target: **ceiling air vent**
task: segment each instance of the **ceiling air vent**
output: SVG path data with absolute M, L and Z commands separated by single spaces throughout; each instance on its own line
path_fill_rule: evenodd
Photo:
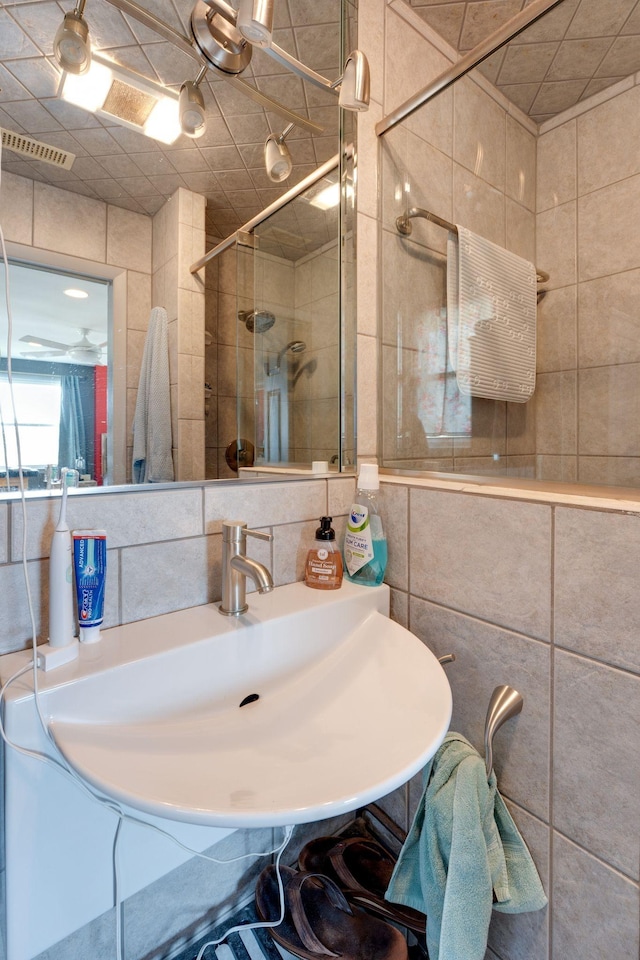
M 3 149 L 7 149 L 26 157 L 42 161 L 66 169 L 71 169 L 75 159 L 75 155 L 56 147 L 51 146 L 17 133 L 0 128 Z

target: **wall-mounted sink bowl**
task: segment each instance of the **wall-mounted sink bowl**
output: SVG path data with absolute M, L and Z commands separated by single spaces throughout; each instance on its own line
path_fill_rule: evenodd
M 299 583 L 281 587 L 266 596 L 250 595 L 250 611 L 239 619 L 222 618 L 214 605 L 198 607 L 105 631 L 99 650 L 84 648 L 79 662 L 56 671 L 62 684 L 46 707 L 54 740 L 72 768 L 101 792 L 147 814 L 209 826 L 255 827 L 302 823 L 342 814 L 383 796 L 418 772 L 440 745 L 450 723 L 452 693 L 440 664 L 419 639 L 388 618 L 389 588 L 368 588 L 345 583 L 339 592 L 314 591 Z

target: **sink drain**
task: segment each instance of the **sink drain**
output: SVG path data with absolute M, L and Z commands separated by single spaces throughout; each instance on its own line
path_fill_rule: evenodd
M 239 707 L 242 707 L 248 704 L 257 701 L 261 695 L 254 693 L 247 696 L 240 702 Z

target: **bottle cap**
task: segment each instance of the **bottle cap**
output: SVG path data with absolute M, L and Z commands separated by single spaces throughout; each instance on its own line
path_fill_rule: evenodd
M 379 490 L 378 464 L 362 463 L 359 469 L 358 482 L 359 489 L 374 490 Z
M 101 639 L 100 632 L 100 625 L 95 625 L 97 626 L 80 627 L 79 632 L 79 638 L 80 642 L 89 644 L 96 643 Z
M 321 527 L 317 528 L 315 536 L 317 540 L 330 541 L 335 540 L 335 531 L 331 528 L 332 517 L 325 516 L 320 518 Z

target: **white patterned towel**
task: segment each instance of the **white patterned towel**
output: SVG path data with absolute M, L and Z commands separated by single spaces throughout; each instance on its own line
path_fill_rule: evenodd
M 513 402 L 526 402 L 533 394 L 535 387 L 536 357 L 536 269 L 532 263 L 473 233 L 463 226 L 457 226 L 458 236 L 450 234 L 448 243 L 447 300 L 449 323 L 449 350 L 451 366 L 456 372 L 458 387 L 463 394 Z

